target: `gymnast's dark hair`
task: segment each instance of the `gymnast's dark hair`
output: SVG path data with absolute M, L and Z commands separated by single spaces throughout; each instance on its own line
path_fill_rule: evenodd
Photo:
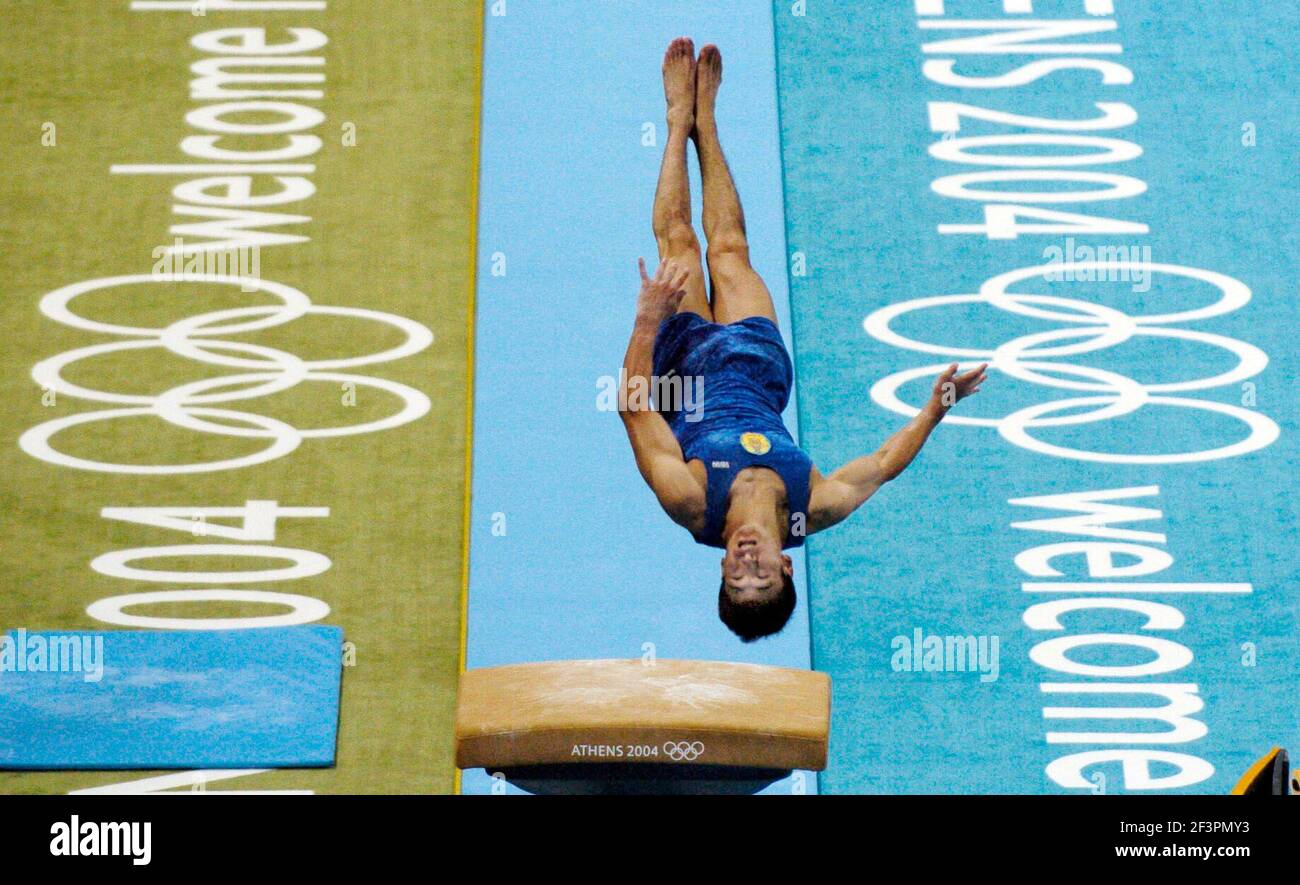
M 796 606 L 797 596 L 792 578 L 782 571 L 782 586 L 779 592 L 771 598 L 756 602 L 737 603 L 728 595 L 725 579 L 721 582 L 718 600 L 718 614 L 723 623 L 745 643 L 753 642 L 760 638 L 778 633 L 784 628 Z

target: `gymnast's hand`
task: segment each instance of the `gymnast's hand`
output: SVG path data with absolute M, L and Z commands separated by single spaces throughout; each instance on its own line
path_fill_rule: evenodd
M 957 402 L 977 392 L 983 381 L 987 378 L 986 371 L 988 364 L 984 363 L 966 373 L 957 374 L 958 365 L 954 362 L 936 379 L 929 405 L 941 416 Z
M 680 266 L 671 260 L 661 261 L 653 278 L 648 277 L 644 259 L 639 257 L 638 262 L 641 280 L 641 285 L 637 307 L 638 315 L 653 320 L 656 324 L 676 312 L 678 306 L 685 294 L 684 286 L 689 276 L 689 270 Z

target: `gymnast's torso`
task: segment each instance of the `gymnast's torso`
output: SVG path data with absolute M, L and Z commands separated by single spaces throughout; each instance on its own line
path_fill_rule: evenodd
M 701 390 L 702 400 L 682 409 L 682 402 L 658 404 L 695 476 L 703 480 L 706 491 L 704 512 L 690 529 L 697 543 L 724 548 L 722 536 L 731 489 L 740 474 L 758 469 L 773 471 L 785 487 L 787 517 L 786 548 L 801 546 L 808 531 L 808 507 L 813 477 L 813 462 L 795 443 L 781 417 L 789 399 L 793 378 L 792 364 L 777 326 L 764 317 L 752 317 L 726 325 L 713 323 L 692 312 L 678 312 L 662 323 L 655 338 L 654 374 L 661 379 L 679 375 L 685 387 Z

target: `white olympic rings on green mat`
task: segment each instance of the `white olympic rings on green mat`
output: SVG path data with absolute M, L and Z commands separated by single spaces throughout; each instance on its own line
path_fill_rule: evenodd
M 64 325 L 92 332 L 124 336 L 124 340 L 91 345 L 68 351 L 37 363 L 30 373 L 37 384 L 56 395 L 124 407 L 63 416 L 35 426 L 20 436 L 19 445 L 27 454 L 52 464 L 100 472 L 153 475 L 197 473 L 241 468 L 272 461 L 295 450 L 304 439 L 363 434 L 393 428 L 413 421 L 430 411 L 429 397 L 412 387 L 383 379 L 336 371 L 400 359 L 426 349 L 434 337 L 425 325 L 393 314 L 361 308 L 313 305 L 304 293 L 284 284 L 244 277 L 213 274 L 190 274 L 164 279 L 142 274 L 79 282 L 48 293 L 40 302 L 42 312 Z M 55 449 L 50 442 L 56 434 L 82 425 L 119 418 L 153 416 L 180 428 L 213 435 L 270 440 L 265 449 L 236 458 L 185 464 L 126 464 L 80 458 Z M 96 321 L 72 312 L 71 301 L 88 292 L 121 286 L 175 281 L 230 285 L 275 296 L 282 303 L 220 310 L 186 317 L 161 328 L 135 327 Z M 402 400 L 401 408 L 389 416 L 360 424 L 300 429 L 272 417 L 212 406 L 280 393 L 305 381 L 347 384 L 384 390 Z M 310 361 L 272 347 L 210 337 L 271 329 L 309 314 L 359 319 L 391 325 L 405 334 L 405 340 L 390 349 L 360 356 Z M 64 369 L 81 360 L 106 354 L 161 347 L 178 356 L 205 364 L 246 370 L 238 374 L 192 381 L 155 395 L 131 394 L 97 390 L 64 379 Z

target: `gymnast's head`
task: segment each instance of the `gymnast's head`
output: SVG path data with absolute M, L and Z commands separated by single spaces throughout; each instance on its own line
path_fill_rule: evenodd
M 721 562 L 722 577 L 718 600 L 719 617 L 742 641 L 749 642 L 778 633 L 788 621 L 796 605 L 796 593 L 792 578 L 793 568 L 791 558 L 782 552 L 780 539 L 758 526 L 745 525 L 730 534 L 727 540 L 726 553 Z

